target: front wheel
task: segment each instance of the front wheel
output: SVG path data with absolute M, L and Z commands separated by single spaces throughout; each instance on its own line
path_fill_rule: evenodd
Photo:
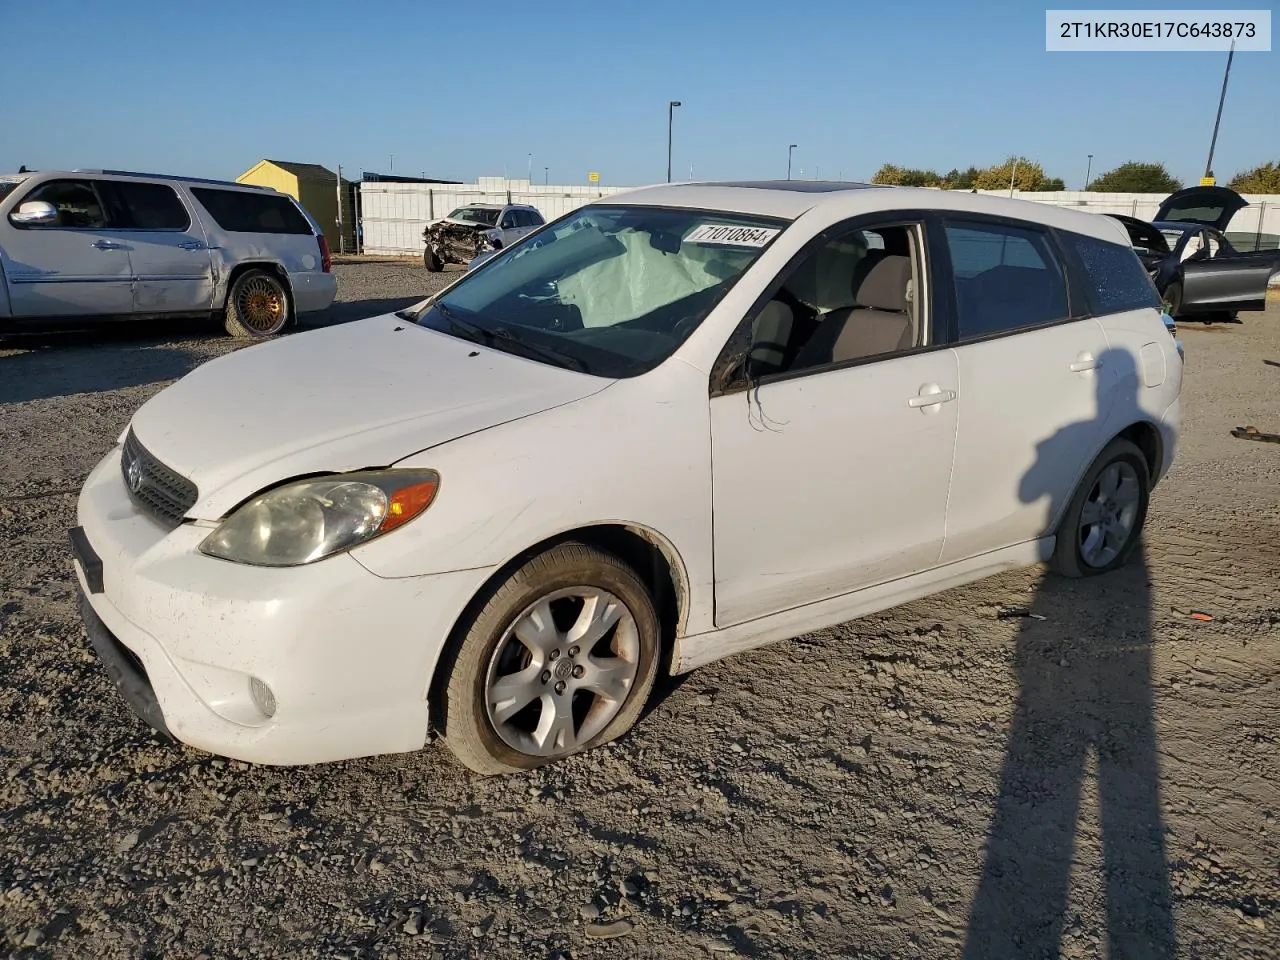
M 615 556 L 581 543 L 561 543 L 530 559 L 495 589 L 464 629 L 451 658 L 439 666 L 446 672 L 441 707 L 443 739 L 460 762 L 479 774 L 496 774 L 531 769 L 608 742 L 626 732 L 639 718 L 656 677 L 661 641 L 659 619 L 648 591 L 634 571 Z
M 443 263 L 440 257 L 431 248 L 427 248 L 424 252 L 424 263 L 425 269 L 429 272 L 440 272 L 443 267 Z
M 1151 485 L 1150 472 L 1143 452 L 1130 441 L 1118 437 L 1106 447 L 1090 467 L 1072 499 L 1058 529 L 1055 549 L 1051 565 L 1061 575 L 1076 578 L 1098 575 L 1117 569 L 1128 561 L 1139 541 L 1147 510 Z
M 289 291 L 278 277 L 264 270 L 253 269 L 240 275 L 231 288 L 224 311 L 224 325 L 228 335 L 239 338 L 254 338 L 270 336 L 282 332 L 289 323 L 291 314 Z

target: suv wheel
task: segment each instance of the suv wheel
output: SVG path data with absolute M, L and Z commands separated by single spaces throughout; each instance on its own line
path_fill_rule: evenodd
M 533 557 L 494 590 L 460 635 L 451 657 L 441 658 L 441 724 L 446 745 L 465 766 L 484 775 L 531 769 L 611 741 L 629 729 L 640 717 L 656 677 L 661 641 L 659 619 L 647 589 L 631 568 L 612 555 L 580 543 L 566 542 Z
M 289 292 L 279 278 L 264 270 L 254 269 L 241 274 L 234 283 L 227 299 L 224 316 L 225 329 L 230 336 L 241 338 L 256 338 L 274 335 L 283 331 L 290 321 L 291 311 Z
M 429 272 L 441 272 L 443 265 L 441 258 L 431 249 L 427 248 L 424 252 L 424 263 L 425 269 Z

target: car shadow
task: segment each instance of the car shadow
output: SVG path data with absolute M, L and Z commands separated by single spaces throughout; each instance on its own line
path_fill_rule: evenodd
M 1072 580 L 1046 573 L 1038 583 L 1029 609 L 1044 619 L 1022 618 L 1013 659 L 1019 686 L 980 883 L 970 912 L 964 958 L 1060 957 L 1068 922 L 1069 885 L 1076 854 L 1080 802 L 1087 781 L 1096 789 L 1109 958 L 1164 958 L 1174 956 L 1176 945 L 1160 797 L 1159 767 L 1152 684 L 1152 598 L 1144 546 L 1140 543 L 1127 564 L 1102 576 Z M 1135 404 L 1139 375 L 1128 352 L 1111 350 L 1101 356 L 1107 377 L 1099 376 L 1098 419 L 1069 425 L 1037 446 L 1037 461 L 1021 481 L 1019 493 L 1024 504 L 1047 500 L 1053 518 L 1076 492 L 1065 488 L 1063 451 L 1078 449 L 1081 436 L 1095 436 L 1112 404 Z M 1088 778 L 1090 759 L 1096 764 L 1096 781 Z

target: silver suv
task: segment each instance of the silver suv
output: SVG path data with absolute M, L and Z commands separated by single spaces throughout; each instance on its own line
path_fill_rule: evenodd
M 89 318 L 219 316 L 232 337 L 258 337 L 278 334 L 293 324 L 299 314 L 328 308 L 337 293 L 328 243 L 312 216 L 290 196 L 271 189 L 223 181 L 106 170 L 79 170 L 0 175 L 0 331 L 20 327 L 26 321 L 84 320 Z

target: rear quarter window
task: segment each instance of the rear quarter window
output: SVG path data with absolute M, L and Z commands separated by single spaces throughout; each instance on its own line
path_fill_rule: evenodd
M 1078 257 L 1087 277 L 1086 293 L 1095 316 L 1153 307 L 1159 309 L 1163 302 L 1151 278 L 1132 248 L 1080 234 L 1063 232 L 1062 236 Z
M 285 196 L 208 188 L 191 188 L 192 194 L 222 229 L 232 232 L 306 235 L 314 233 L 310 223 L 289 198 Z

